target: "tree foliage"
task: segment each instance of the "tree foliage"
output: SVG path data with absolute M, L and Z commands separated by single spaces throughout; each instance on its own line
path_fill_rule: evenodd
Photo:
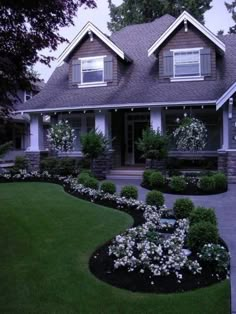
M 67 41 L 59 33 L 60 28 L 73 24 L 73 18 L 76 14 L 78 8 L 84 6 L 92 8 L 96 6 L 95 0 L 16 0 L 0 0 L 0 109 L 1 115 L 8 114 L 13 107 L 14 103 L 17 99 L 17 90 L 26 90 L 30 91 L 32 88 L 31 84 L 36 81 L 36 76 L 34 71 L 32 71 L 32 66 L 38 61 L 47 65 L 52 61 L 54 57 L 46 56 L 42 53 L 43 48 L 48 48 L 52 51 L 56 50 L 59 44 Z
M 236 0 L 232 0 L 234 1 L 231 1 L 231 3 L 227 2 L 225 2 L 226 7 L 228 11 L 232 16 L 233 21 L 236 23 Z M 236 25 L 235 25 L 231 27 L 230 26 L 229 33 L 236 33 Z
M 191 14 L 198 20 L 204 24 L 204 13 L 211 8 L 211 4 L 212 0 L 124 0 L 122 4 L 117 6 L 111 1 L 113 0 L 108 0 L 110 12 L 111 22 L 108 23 L 108 27 L 110 31 L 114 32 L 119 30 L 124 27 L 128 25 L 134 24 L 151 22 L 155 19 L 165 14 L 169 14 L 177 18 L 185 9 Z

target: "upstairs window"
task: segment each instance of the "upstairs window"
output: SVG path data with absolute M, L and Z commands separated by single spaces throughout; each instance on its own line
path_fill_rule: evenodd
M 95 57 L 97 58 L 93 58 L 81 59 L 81 82 L 82 84 L 91 83 L 97 83 L 104 82 L 104 58 L 102 57 Z
M 188 50 L 186 51 L 174 51 L 174 77 L 197 77 L 201 76 L 200 54 L 200 50 Z
M 32 91 L 25 91 L 24 94 L 24 102 L 25 102 L 29 100 L 33 97 Z

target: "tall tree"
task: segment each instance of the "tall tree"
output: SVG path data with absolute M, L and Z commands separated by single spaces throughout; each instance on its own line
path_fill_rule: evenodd
M 225 2 L 225 5 L 229 13 L 231 13 L 233 21 L 236 23 L 236 0 L 233 0 L 231 3 Z M 229 33 L 236 33 L 236 25 L 235 25 L 231 27 L 230 26 Z
M 159 17 L 167 13 L 171 15 L 176 17 L 180 15 L 184 10 L 186 10 L 202 23 L 204 23 L 204 13 L 211 8 L 211 4 L 212 0 L 124 0 L 122 4 L 118 6 L 114 5 L 113 0 L 108 0 L 110 12 L 111 22 L 108 23 L 109 30 L 113 32 L 119 30 L 124 27 L 131 24 L 143 23 L 150 22 Z
M 17 92 L 19 89 L 31 91 L 33 82 L 37 81 L 35 73 L 32 69 L 33 65 L 38 61 L 47 65 L 55 58 L 46 56 L 42 53 L 43 48 L 48 48 L 52 51 L 56 50 L 59 44 L 67 41 L 59 34 L 59 28 L 73 24 L 73 18 L 76 14 L 78 8 L 83 6 L 93 8 L 96 6 L 95 0 L 4 0 L 0 0 L 0 117 L 8 114 L 13 107 L 14 103 L 17 98 Z

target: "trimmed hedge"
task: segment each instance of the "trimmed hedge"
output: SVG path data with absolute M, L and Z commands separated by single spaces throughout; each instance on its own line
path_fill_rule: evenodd
M 164 186 L 165 180 L 164 176 L 158 171 L 153 172 L 150 176 L 149 181 L 152 188 L 159 188 Z
M 213 176 L 215 183 L 215 189 L 219 191 L 223 191 L 227 189 L 227 176 L 226 178 L 225 174 L 221 173 L 217 173 L 213 175 Z
M 78 169 L 79 169 L 78 165 L 78 161 L 76 159 L 67 157 L 65 158 L 51 157 L 47 157 L 40 162 L 40 167 L 41 171 L 46 171 L 51 174 L 54 175 L 60 175 L 65 176 L 74 175 L 78 173 Z
M 189 218 L 190 220 L 190 225 L 192 225 L 201 222 L 208 222 L 214 225 L 217 225 L 217 221 L 215 213 L 213 209 L 212 208 L 198 207 L 192 211 L 192 212 Z
M 185 198 L 180 198 L 175 201 L 173 208 L 175 215 L 177 219 L 189 218 L 190 215 L 194 209 L 194 205 L 191 199 Z
M 182 193 L 184 192 L 187 186 L 187 183 L 184 177 L 180 176 L 173 176 L 170 181 L 169 185 L 172 191 L 173 190 L 175 192 Z
M 138 190 L 136 186 L 128 185 L 124 186 L 121 190 L 120 195 L 122 197 L 128 198 L 129 200 L 129 198 L 138 199 Z
M 95 189 L 93 190 L 98 190 L 99 186 L 99 182 L 96 178 L 89 176 L 88 175 L 86 179 L 85 177 L 84 184 L 84 186 L 88 188 Z
M 205 244 L 211 243 L 213 244 L 217 244 L 219 239 L 218 230 L 216 226 L 208 222 L 199 222 L 190 226 L 188 236 L 188 245 L 190 249 L 196 252 L 199 252 Z
M 143 173 L 143 177 L 142 184 L 147 186 L 150 185 L 150 177 L 154 172 L 154 170 L 148 169 L 149 170 L 145 170 Z
M 215 191 L 216 190 L 216 186 L 214 178 L 214 176 L 204 176 L 200 178 L 199 186 L 202 191 L 211 193 Z
M 153 191 L 148 192 L 146 196 L 146 204 L 148 205 L 155 206 L 159 208 L 159 207 L 163 206 L 165 201 L 163 193 L 162 193 L 158 191 L 153 190 Z
M 116 193 L 116 186 L 113 182 L 109 181 L 106 181 L 102 182 L 100 189 L 102 191 L 105 193 L 114 194 Z

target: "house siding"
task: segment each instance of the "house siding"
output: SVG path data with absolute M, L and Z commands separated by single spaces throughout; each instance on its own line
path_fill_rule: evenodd
M 108 86 L 112 86 L 117 85 L 121 76 L 121 63 L 118 59 L 117 55 L 108 47 L 95 35 L 93 35 L 93 39 L 92 43 L 87 35 L 84 39 L 74 51 L 70 58 L 69 63 L 69 86 L 71 87 L 75 87 L 72 83 L 72 60 L 79 59 L 77 58 L 93 57 L 104 56 L 104 55 L 113 57 L 113 77 L 112 81 L 107 83 Z
M 229 148 L 232 149 L 236 149 L 236 140 L 233 138 L 236 137 L 236 123 L 235 125 L 236 121 L 236 104 L 234 100 L 234 102 L 232 115 L 232 119 L 229 119 Z
M 201 33 L 188 22 L 188 32 L 185 32 L 184 27 L 180 27 L 176 29 L 176 30 L 159 49 L 159 80 L 165 82 L 170 79 L 164 76 L 164 67 L 163 56 L 164 52 L 173 49 L 196 48 L 200 47 L 203 48 L 209 48 L 211 51 L 211 76 L 205 78 L 205 80 L 215 80 L 217 76 L 216 73 L 216 53 L 215 46 Z

